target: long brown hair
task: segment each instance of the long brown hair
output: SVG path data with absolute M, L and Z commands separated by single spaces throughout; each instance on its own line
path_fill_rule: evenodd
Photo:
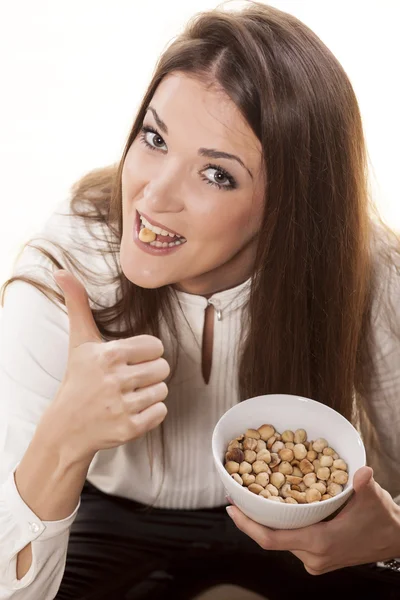
M 243 313 L 247 334 L 243 341 L 238 375 L 241 399 L 268 393 L 291 393 L 313 398 L 333 408 L 353 422 L 357 421 L 374 375 L 370 338 L 372 301 L 377 287 L 377 265 L 374 240 L 378 232 L 389 234 L 389 230 L 374 218 L 367 171 L 367 153 L 358 103 L 349 79 L 341 65 L 316 34 L 294 16 L 262 3 L 249 1 L 240 11 L 228 11 L 221 7 L 193 15 L 182 33 L 173 41 L 159 59 L 129 135 L 121 159 L 117 164 L 88 173 L 72 187 L 71 207 L 75 215 L 87 223 L 102 223 L 110 233 L 107 252 L 117 257 L 122 233 L 121 173 L 127 151 L 138 134 L 147 108 L 159 84 L 168 73 L 179 71 L 196 77 L 206 85 L 221 87 L 239 109 L 261 143 L 266 180 L 265 207 L 260 232 L 248 307 Z M 120 294 L 114 305 L 92 309 L 96 322 L 105 340 L 128 337 L 145 332 L 159 336 L 159 314 L 165 318 L 174 339 L 178 338 L 171 306 L 172 286 L 145 290 L 127 280 L 115 259 L 115 277 Z M 30 277 L 16 276 L 3 283 L 2 304 L 6 287 L 18 278 L 38 287 L 49 297 L 63 303 L 63 296 Z M 399 253 L 398 239 L 392 236 L 380 254 L 389 262 L 394 252 Z M 68 268 L 69 253 L 61 247 L 65 260 L 64 265 L 43 248 L 47 258 L 58 268 Z M 83 263 L 77 266 L 86 282 L 92 277 Z

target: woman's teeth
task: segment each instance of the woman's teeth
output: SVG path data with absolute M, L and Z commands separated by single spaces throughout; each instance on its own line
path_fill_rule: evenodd
M 172 247 L 183 243 L 187 240 L 181 236 L 173 234 L 164 230 L 159 227 L 151 225 L 144 217 L 140 215 L 140 220 L 141 222 L 139 235 L 139 239 L 143 242 L 147 243 L 152 246 L 161 248 Z M 174 241 L 168 242 L 163 242 L 156 240 L 156 235 L 169 236 L 171 239 L 175 238 L 179 238 Z

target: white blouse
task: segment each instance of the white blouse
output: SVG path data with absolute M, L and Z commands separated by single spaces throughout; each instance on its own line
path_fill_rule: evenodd
M 183 344 L 176 373 L 169 383 L 168 413 L 164 423 L 166 448 L 164 481 L 160 433 L 158 428 L 151 433 L 153 448 L 153 468 L 151 472 L 145 436 L 116 448 L 98 451 L 90 465 L 87 480 L 104 492 L 165 508 L 188 509 L 215 507 L 225 504 L 225 491 L 214 467 L 211 449 L 211 438 L 214 427 L 221 416 L 240 400 L 236 375 L 238 364 L 237 348 L 240 337 L 240 319 L 250 288 L 250 279 L 239 286 L 213 295 L 208 301 L 204 297 L 179 292 L 175 313 Z M 72 515 L 60 521 L 41 521 L 20 496 L 15 484 L 14 473 L 46 408 L 54 398 L 64 374 L 67 362 L 69 323 L 64 307 L 54 305 L 38 290 L 23 282 L 14 282 L 7 290 L 0 320 L 0 600 L 51 600 L 56 594 L 63 575 L 70 529 L 80 505 L 80 500 Z M 370 414 L 385 437 L 387 450 L 393 457 L 400 456 L 399 428 L 400 422 L 400 342 L 390 339 L 380 322 L 377 310 L 376 331 L 381 369 L 380 382 L 369 406 Z M 85 228 L 68 215 L 68 201 L 62 203 L 50 217 L 39 234 L 56 240 L 99 273 L 99 288 L 87 288 L 95 298 L 112 304 L 117 291 L 113 284 L 103 286 L 104 275 L 112 274 L 112 264 L 99 255 L 90 255 L 88 243 L 82 252 L 76 244 L 88 238 Z M 27 248 L 14 265 L 13 274 L 29 271 L 60 292 L 52 277 L 50 263 L 32 248 Z M 208 385 L 204 382 L 201 371 L 201 347 L 205 308 L 209 302 L 215 305 L 212 367 Z M 16 577 L 16 555 L 28 542 L 32 542 L 33 561 L 30 570 L 19 582 Z M 171 344 L 166 328 L 162 323 L 161 333 L 167 361 L 171 356 Z M 399 298 L 400 280 L 398 275 L 391 288 L 394 298 Z M 399 483 L 399 468 L 393 459 L 394 469 Z M 379 392 L 385 386 L 385 402 Z M 46 245 L 49 250 L 59 256 L 53 247 Z M 45 245 L 42 238 L 37 244 Z

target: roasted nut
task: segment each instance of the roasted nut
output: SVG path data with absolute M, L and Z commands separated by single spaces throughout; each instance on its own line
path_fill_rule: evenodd
M 272 463 L 271 462 L 271 454 L 269 450 L 267 449 L 262 449 L 264 450 L 260 450 L 257 454 L 257 460 L 262 460 L 268 464 Z
M 285 502 L 284 499 L 278 496 L 272 496 L 268 499 L 271 500 L 272 500 L 276 502 Z
M 251 450 L 245 450 L 243 454 L 243 458 L 241 462 L 244 460 L 249 463 L 251 464 L 255 462 L 257 458 L 257 455 L 255 451 Z
M 272 496 L 278 496 L 279 492 L 277 488 L 271 483 L 269 483 L 266 487 L 265 489 L 269 491 Z
M 251 492 L 258 495 L 264 489 L 261 485 L 254 483 L 252 484 L 250 484 L 247 489 Z
M 235 439 L 236 440 L 232 440 L 228 445 L 228 451 L 229 451 L 235 448 L 239 448 L 242 449 L 242 443 Z
M 317 460 L 318 455 L 314 450 L 309 450 L 307 453 L 306 458 L 311 462 L 313 462 L 316 458 Z
M 284 448 L 278 452 L 279 456 L 280 457 L 282 461 L 286 461 L 291 462 L 294 458 L 294 454 L 292 450 L 290 449 Z
M 261 439 L 266 442 L 269 438 L 273 436 L 275 432 L 275 428 L 271 425 L 269 424 L 265 424 L 258 428 L 258 432 L 260 433 Z
M 316 483 L 311 484 L 310 488 L 313 489 L 317 489 L 319 492 L 320 490 L 321 495 L 324 495 L 326 492 L 326 486 L 324 483 L 320 482 L 316 482 Z
M 257 440 L 259 440 L 261 437 L 260 432 L 254 429 L 247 429 L 244 435 L 249 438 L 253 438 Z
M 300 491 L 305 492 L 307 488 L 303 480 L 298 486 L 300 489 Z
M 334 461 L 339 459 L 340 458 L 339 455 L 335 452 L 332 456 L 334 460 Z
M 285 475 L 279 472 L 275 473 L 272 473 L 270 477 L 270 481 L 272 485 L 274 485 L 278 490 L 285 482 Z
M 269 464 L 270 468 L 272 469 L 276 466 L 282 461 L 277 453 L 271 453 L 271 461 Z
M 314 467 L 315 472 L 317 472 L 320 467 L 320 463 L 319 459 L 315 459 L 317 460 L 312 461 L 312 463 Z
M 282 439 L 282 437 L 280 433 L 276 432 L 274 433 L 276 434 L 274 434 L 276 438 L 277 441 L 282 441 L 281 437 Z
M 295 466 L 293 466 L 293 470 L 292 476 L 293 475 L 302 478 L 303 476 L 303 474 L 299 467 Z M 293 462 L 292 460 L 292 466 L 293 464 Z
M 286 430 L 282 433 L 281 437 L 283 442 L 294 442 L 294 432 L 290 430 Z
M 255 483 L 255 477 L 253 474 L 245 473 L 242 476 L 243 483 L 247 488 L 250 484 Z
M 327 487 L 327 493 L 332 496 L 336 496 L 337 495 L 343 491 L 343 487 L 339 484 L 332 482 L 330 482 Z
M 304 443 L 307 439 L 307 434 L 305 430 L 303 429 L 297 429 L 294 434 L 294 442 L 296 445 L 299 444 L 304 444 Z
M 280 441 L 276 441 L 271 448 L 271 452 L 274 453 L 279 453 L 279 451 L 285 448 L 285 447 L 284 443 Z
M 305 458 L 307 454 L 307 450 L 304 445 L 305 444 L 300 443 L 298 444 L 296 444 L 293 450 L 295 458 L 298 460 L 301 460 Z
M 287 475 L 286 478 L 287 483 L 298 485 L 302 482 L 302 477 L 292 476 L 294 475 Z
M 306 486 L 307 487 L 311 487 L 311 485 L 316 483 L 317 479 L 316 474 L 312 472 L 310 472 L 304 476 L 303 481 Z
M 347 465 L 345 461 L 341 459 L 337 459 L 333 461 L 333 464 L 334 470 L 340 470 L 347 471 Z
M 245 461 L 244 461 L 239 465 L 239 469 L 238 471 L 240 475 L 242 475 L 246 473 L 251 473 L 252 469 L 252 465 L 249 463 Z
M 284 498 L 286 498 L 290 496 L 289 491 L 290 493 L 291 488 L 289 483 L 284 483 L 280 489 L 279 491 L 280 495 Z
M 330 469 L 327 467 L 320 467 L 317 471 L 317 478 L 322 480 L 326 481 L 329 479 L 330 475 Z
M 318 489 L 308 488 L 305 492 L 306 499 L 307 503 L 319 502 L 321 499 L 322 495 Z
M 330 447 L 327 447 L 323 449 L 323 455 L 329 456 L 333 456 L 335 453 L 334 449 Z
M 323 449 L 329 446 L 329 445 L 326 439 L 322 438 L 319 438 L 315 440 L 313 444 L 313 450 L 314 450 L 319 453 L 319 452 L 323 452 Z
M 277 465 L 271 469 L 271 471 L 272 473 L 277 472 L 279 472 L 279 465 Z
M 300 485 L 297 485 L 293 484 L 292 486 L 291 484 L 291 489 L 296 491 L 300 492 L 302 491 L 300 487 L 298 486 Z
M 266 462 L 262 460 L 256 460 L 252 465 L 252 470 L 256 475 L 262 472 L 267 472 L 267 468 L 268 466 Z
M 229 461 L 225 464 L 225 468 L 229 474 L 238 473 L 240 470 L 240 464 L 234 461 Z
M 282 461 L 278 466 L 278 468 L 279 472 L 285 475 L 289 475 L 292 474 L 293 470 L 293 468 L 289 461 Z
M 336 470 L 331 473 L 330 480 L 331 482 L 336 483 L 341 485 L 345 485 L 348 481 L 348 473 L 342 470 Z
M 333 497 L 328 494 L 323 494 L 325 495 L 322 495 L 321 501 L 327 500 Z
M 290 496 L 296 500 L 299 504 L 304 504 L 307 502 L 306 497 L 306 493 L 304 492 L 299 492 L 295 490 L 292 489 L 290 493 Z
M 268 449 L 272 449 L 271 448 L 275 442 L 276 441 L 277 441 L 275 436 L 270 437 L 266 443 Z
M 303 474 L 307 474 L 312 472 L 314 471 L 314 467 L 313 465 L 308 459 L 304 458 L 300 463 L 300 469 Z
M 271 494 L 268 489 L 263 489 L 260 493 L 259 495 L 264 497 L 266 498 L 270 498 L 271 496 Z
M 231 476 L 236 482 L 243 486 L 243 481 L 241 477 L 238 473 L 235 473 L 231 474 Z
M 235 447 L 226 453 L 225 458 L 227 462 L 232 461 L 240 463 L 245 459 L 243 451 L 239 448 Z
M 255 481 L 255 483 L 262 486 L 264 489 L 266 486 L 269 482 L 269 474 L 266 472 L 261 472 L 256 476 Z
M 330 456 L 322 455 L 320 459 L 320 467 L 331 467 L 333 464 L 333 460 L 332 456 Z
M 294 504 L 298 504 L 298 503 L 294 498 L 289 496 L 285 499 L 285 503 Z
M 257 440 L 257 446 L 255 451 L 258 452 L 262 451 L 260 450 L 266 449 L 266 442 L 261 439 Z
M 243 442 L 243 449 L 246 450 L 251 450 L 255 451 L 257 446 L 257 440 L 256 440 L 253 438 L 246 437 Z
M 289 449 L 293 450 L 295 444 L 292 442 L 285 442 L 285 446 L 288 450 Z

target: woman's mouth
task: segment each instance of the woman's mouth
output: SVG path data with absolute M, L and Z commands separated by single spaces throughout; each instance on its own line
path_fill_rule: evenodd
M 152 254 L 168 254 L 177 250 L 184 244 L 187 242 L 186 238 L 177 233 L 162 228 L 152 223 L 145 217 L 136 211 L 135 228 L 135 241 L 140 248 Z

